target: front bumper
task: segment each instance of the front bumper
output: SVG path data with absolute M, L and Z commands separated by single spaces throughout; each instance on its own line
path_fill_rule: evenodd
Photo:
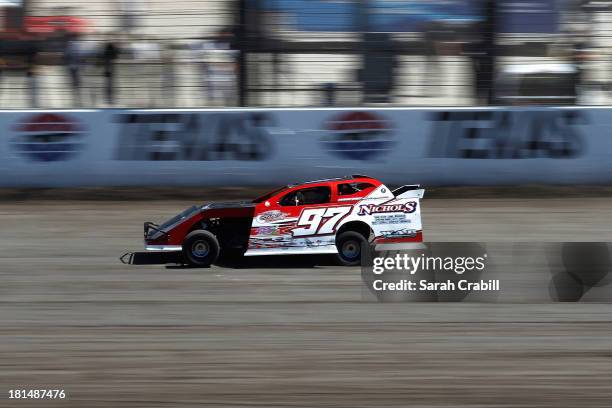
M 182 246 L 178 245 L 149 245 L 145 243 L 145 251 L 149 251 L 154 252 L 152 251 L 161 252 L 173 252 L 182 251 Z
M 170 252 L 181 251 L 183 248 L 179 245 L 171 245 L 167 244 L 168 239 L 170 235 L 165 231 L 161 230 L 158 225 L 151 222 L 144 222 L 144 241 L 145 251 L 150 252 Z

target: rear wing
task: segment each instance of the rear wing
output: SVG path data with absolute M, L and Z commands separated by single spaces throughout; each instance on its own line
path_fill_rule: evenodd
M 418 185 L 405 185 L 394 190 L 392 192 L 395 197 L 399 199 L 411 198 L 415 198 L 422 199 L 424 195 L 425 190 L 420 187 L 422 186 Z

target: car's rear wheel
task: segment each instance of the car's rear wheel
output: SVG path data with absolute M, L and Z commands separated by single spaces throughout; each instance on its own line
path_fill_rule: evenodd
M 363 235 L 357 232 L 347 231 L 338 235 L 336 239 L 336 245 L 338 252 L 337 259 L 340 264 L 346 266 L 356 266 L 361 264 L 361 259 L 362 251 L 367 245 L 367 240 Z
M 191 265 L 201 267 L 208 267 L 218 260 L 220 249 L 219 243 L 215 235 L 208 231 L 204 230 L 197 230 L 188 234 L 182 245 L 184 258 Z

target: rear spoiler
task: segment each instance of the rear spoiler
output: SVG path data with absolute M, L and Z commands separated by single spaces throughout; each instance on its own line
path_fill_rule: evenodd
M 417 198 L 422 199 L 424 195 L 425 190 L 421 188 L 421 185 L 405 185 L 396 189 L 392 191 L 393 195 L 397 198 Z

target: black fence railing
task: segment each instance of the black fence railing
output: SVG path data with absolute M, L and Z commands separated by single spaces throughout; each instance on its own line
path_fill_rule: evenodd
M 53 1 L 27 1 L 21 14 L 11 10 L 0 39 L 0 104 L 1 108 L 273 106 L 403 105 L 564 104 L 610 104 L 609 77 L 612 70 L 611 15 L 607 2 L 539 0 L 453 0 L 448 2 L 371 0 L 332 2 L 320 0 L 215 0 L 206 2 L 190 0 L 162 1 L 73 2 L 70 8 L 46 9 Z

